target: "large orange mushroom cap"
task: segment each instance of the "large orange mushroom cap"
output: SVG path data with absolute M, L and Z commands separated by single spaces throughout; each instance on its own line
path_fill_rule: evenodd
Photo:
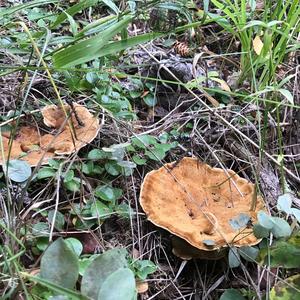
M 47 133 L 36 125 L 28 125 L 24 126 L 20 125 L 14 135 L 12 141 L 10 141 L 11 132 L 2 132 L 2 140 L 4 156 L 5 160 L 10 159 L 18 159 L 27 161 L 31 166 L 35 166 L 39 164 L 47 164 L 50 158 L 56 157 L 60 155 L 67 155 L 79 150 L 94 139 L 97 135 L 100 129 L 99 119 L 93 116 L 87 108 L 81 105 L 74 103 L 71 108 L 69 105 L 64 105 L 64 108 L 54 105 L 50 105 L 43 108 L 42 112 L 44 124 L 50 128 L 50 132 Z M 0 164 L 3 164 L 3 158 L 0 150 Z
M 257 212 L 264 209 L 263 199 L 255 194 L 255 185 L 240 177 L 231 170 L 224 171 L 218 168 L 213 168 L 193 158 L 184 158 L 178 163 L 169 163 L 157 170 L 154 170 L 147 174 L 141 187 L 140 204 L 151 222 L 160 227 L 187 241 L 191 245 L 199 249 L 209 251 L 220 249 L 229 245 L 240 246 L 257 244 L 259 241 L 254 235 L 251 227 L 244 226 L 238 230 L 232 226 L 232 220 L 247 215 L 254 223 L 257 219 Z M 213 244 L 208 246 L 207 241 Z M 256 205 L 253 209 L 253 201 Z

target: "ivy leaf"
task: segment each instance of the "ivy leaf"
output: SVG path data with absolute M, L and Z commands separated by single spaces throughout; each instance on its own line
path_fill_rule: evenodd
M 76 255 L 67 245 L 61 237 L 52 243 L 46 250 L 43 255 L 41 259 L 40 274 L 41 278 L 45 279 L 53 283 L 68 289 L 73 289 L 78 278 L 79 270 L 79 266 L 78 259 Z

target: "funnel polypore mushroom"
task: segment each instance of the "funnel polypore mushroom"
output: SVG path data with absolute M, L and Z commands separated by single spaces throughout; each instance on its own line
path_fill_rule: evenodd
M 156 225 L 165 229 L 186 241 L 193 246 L 201 250 L 210 251 L 223 248 L 229 245 L 240 246 L 257 244 L 259 240 L 254 236 L 252 228 L 243 223 L 239 229 L 233 226 L 233 220 L 241 218 L 256 221 L 258 211 L 264 209 L 263 199 L 255 194 L 255 186 L 231 170 L 224 171 L 218 168 L 213 168 L 193 158 L 184 158 L 178 163 L 169 163 L 157 170 L 154 170 L 147 174 L 141 188 L 140 203 L 149 220 Z
M 46 133 L 36 125 L 24 126 L 20 125 L 14 135 L 11 143 L 10 141 L 11 131 L 1 132 L 4 156 L 5 160 L 10 159 L 18 159 L 27 161 L 31 166 L 35 166 L 40 162 L 47 165 L 49 159 L 59 155 L 65 155 L 73 153 L 92 141 L 98 134 L 100 127 L 98 118 L 93 116 L 86 107 L 78 104 L 72 104 L 72 108 L 68 105 L 64 105 L 64 108 L 54 105 L 46 106 L 42 111 L 44 125 L 50 127 L 50 132 Z M 2 154 L 0 152 L 0 164 L 3 164 Z

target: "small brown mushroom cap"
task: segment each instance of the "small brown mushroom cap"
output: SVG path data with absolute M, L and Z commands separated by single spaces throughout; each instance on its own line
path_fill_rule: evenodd
M 154 224 L 167 230 L 177 236 L 185 240 L 193 246 L 201 250 L 211 251 L 232 245 L 239 247 L 246 245 L 255 245 L 260 241 L 254 236 L 252 228 L 245 226 L 237 230 L 231 225 L 230 221 L 237 218 L 242 214 L 247 215 L 254 223 L 257 219 L 257 211 L 265 209 L 263 199 L 255 194 L 255 185 L 237 175 L 234 171 L 230 170 L 225 171 L 218 168 L 213 168 L 193 158 L 184 158 L 178 163 L 169 163 L 157 170 L 153 170 L 147 174 L 141 188 L 140 203 L 148 218 Z M 207 240 L 213 243 L 213 247 L 207 245 Z M 251 210 L 256 197 L 256 206 Z
M 43 120 L 45 125 L 54 129 L 49 133 L 44 133 L 41 129 L 36 126 L 19 126 L 14 136 L 11 146 L 9 144 L 9 139 L 12 132 L 3 132 L 2 137 L 3 147 L 5 160 L 9 159 L 18 159 L 27 161 L 31 166 L 35 166 L 39 164 L 47 164 L 50 158 L 60 155 L 67 155 L 79 150 L 94 139 L 97 135 L 100 129 L 99 119 L 91 114 L 87 108 L 81 105 L 73 103 L 74 112 L 69 105 L 64 105 L 64 109 L 58 106 L 50 105 L 42 109 Z M 2 154 L 0 156 L 0 164 L 3 164 Z

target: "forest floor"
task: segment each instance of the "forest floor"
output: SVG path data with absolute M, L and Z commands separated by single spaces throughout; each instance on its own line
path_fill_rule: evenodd
M 100 287 L 96 284 L 85 288 L 89 266 L 110 249 L 126 249 L 126 267 L 135 279 L 139 299 L 278 299 L 273 287 L 283 283 L 292 288 L 293 299 L 300 299 L 300 284 L 288 281 L 291 276 L 298 276 L 299 263 L 282 257 L 300 255 L 299 238 L 291 251 L 291 236 L 297 236 L 300 219 L 300 55 L 300 4 L 295 1 L 206 1 L 198 5 L 191 1 L 156 1 L 152 2 L 118 1 L 8 1 L 0 6 L 0 119 L 2 175 L 0 185 L 0 299 L 97 299 L 91 291 Z M 141 208 L 141 188 L 146 175 L 153 170 L 182 167 L 184 157 L 193 157 L 201 164 L 221 169 L 224 174 L 232 171 L 254 184 L 252 199 L 263 199 L 267 219 L 248 219 L 241 227 L 253 228 L 252 221 L 267 230 L 266 234 L 259 233 L 257 238 L 264 238 L 260 244 L 252 247 L 247 259 L 229 242 L 227 252 L 217 259 L 203 256 L 178 254 L 174 247 L 176 232 L 163 224 L 150 220 L 149 212 Z M 174 215 L 174 227 L 181 228 L 175 203 L 179 183 L 174 179 L 174 187 L 165 183 L 163 178 L 154 182 L 143 198 L 164 194 L 169 204 L 169 215 Z M 47 123 L 43 114 L 45 106 L 66 104 L 66 111 L 58 113 Z M 201 187 L 206 181 L 197 173 L 182 189 Z M 81 135 L 80 131 L 89 118 L 95 118 L 99 128 L 93 132 L 89 129 Z M 100 299 L 113 299 L 113 290 L 118 290 L 118 281 L 107 283 L 111 294 Z M 41 141 L 48 134 L 55 139 L 46 148 Z M 74 147 L 74 132 L 86 141 Z M 77 104 L 90 112 L 76 117 Z M 71 287 L 66 283 L 73 272 L 79 273 Z M 61 236 L 66 243 L 52 248 Z M 69 262 L 65 244 L 73 251 Z M 135 295 L 123 296 L 118 299 L 134 299 Z M 120 283 L 120 289 L 130 290 L 129 280 L 125 289 Z M 274 249 L 281 253 L 281 259 L 273 253 Z M 221 218 L 224 208 L 215 213 Z M 280 245 L 288 248 L 282 255 Z M 280 228 L 268 227 L 268 221 Z M 60 122 L 69 113 L 70 119 Z M 69 127 L 65 136 L 59 136 Z

